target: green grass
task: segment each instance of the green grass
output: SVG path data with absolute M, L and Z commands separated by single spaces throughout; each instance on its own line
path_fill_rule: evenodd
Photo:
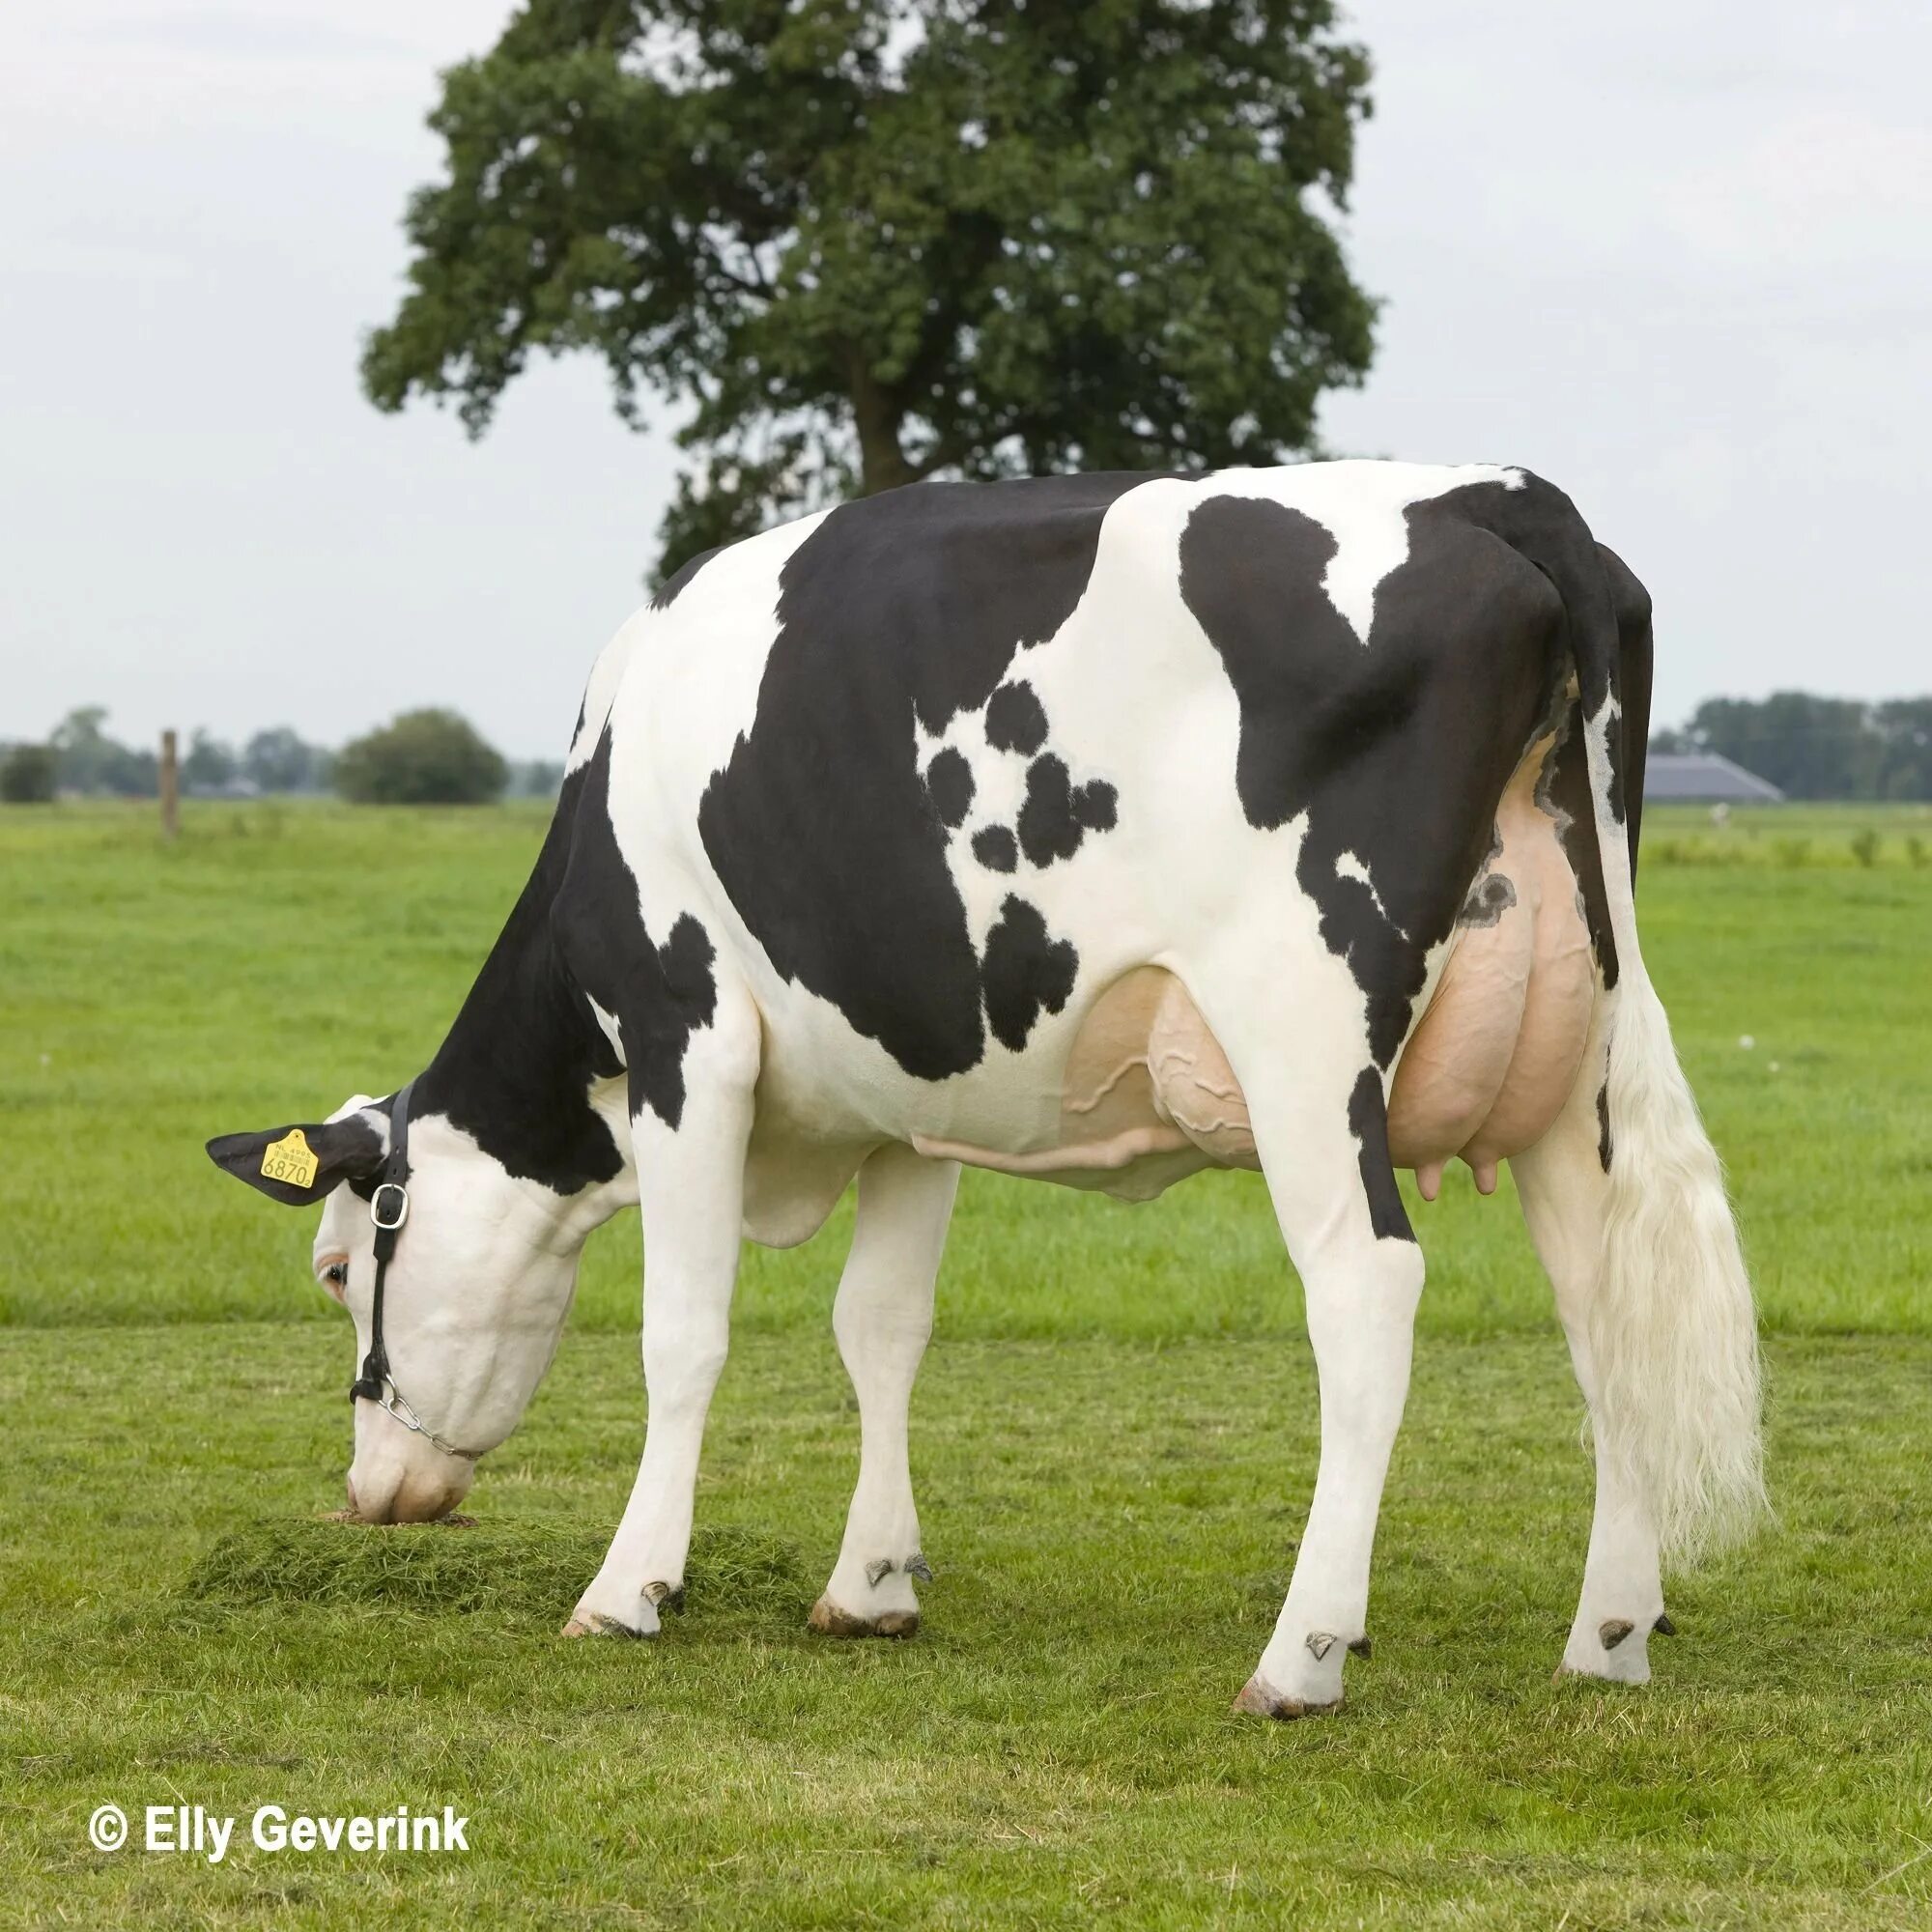
M 833 1558 L 853 1463 L 854 1416 L 825 1337 L 755 1335 L 736 1350 L 714 1418 L 688 1603 L 656 1645 L 561 1644 L 553 1635 L 629 1486 L 639 1401 L 630 1349 L 616 1336 L 573 1334 L 524 1432 L 479 1486 L 477 1528 L 378 1531 L 302 1520 L 330 1502 L 343 1435 L 332 1337 L 305 1324 L 17 1334 L 0 1376 L 9 1413 L 41 1419 L 14 1438 L 4 1505 L 6 1788 L 0 1802 L 11 1909 L 28 1921 L 355 1924 L 511 1918 L 564 1923 L 1443 1925 L 1918 1926 L 1932 1909 L 1932 1861 L 1908 1866 L 1926 1838 L 1932 1747 L 1925 1603 L 1924 1341 L 1775 1343 L 1781 1526 L 1750 1550 L 1671 1592 L 1680 1637 L 1653 1643 L 1661 1680 L 1644 1693 L 1550 1683 L 1581 1560 L 1589 1493 L 1561 1348 L 1548 1336 L 1425 1343 L 1381 1535 L 1373 1660 L 1351 1666 L 1350 1704 L 1336 1719 L 1271 1727 L 1226 1715 L 1276 1612 L 1314 1466 L 1313 1380 L 1300 1351 L 1241 1342 L 939 1342 L 918 1401 L 922 1508 L 939 1572 L 913 1645 L 849 1645 L 808 1636 L 803 1614 Z M 473 1819 L 467 1860 L 358 1862 L 232 1855 L 226 1865 L 88 1850 L 83 1822 L 105 1800 L 325 1811 L 453 1803 Z
M 0 1921 L 79 1923 L 1034 1924 L 1920 1926 L 1932 1917 L 1932 1506 L 1925 977 L 1932 874 L 1908 853 L 1923 813 L 1765 813 L 1755 831 L 1655 812 L 1641 899 L 1647 952 L 1735 1184 L 1770 1328 L 1776 1527 L 1669 1593 L 1682 1636 L 1652 1643 L 1659 1683 L 1639 1694 L 1549 1681 L 1578 1582 L 1590 1500 L 1576 1395 L 1518 1215 L 1462 1184 L 1415 1214 L 1431 1262 L 1415 1386 L 1379 1540 L 1372 1661 L 1350 1665 L 1349 1709 L 1332 1720 L 1272 1727 L 1227 1716 L 1279 1606 L 1315 1468 L 1316 1408 L 1293 1283 L 1254 1179 L 1209 1176 L 1141 1210 L 971 1175 L 941 1284 L 940 1329 L 916 1404 L 915 1465 L 935 1581 L 912 1645 L 844 1645 L 808 1636 L 803 1613 L 831 1567 L 856 1460 L 856 1417 L 826 1330 L 843 1222 L 795 1255 L 750 1255 L 703 1473 L 689 1602 L 657 1645 L 559 1644 L 554 1635 L 621 1510 L 639 1441 L 635 1219 L 598 1237 L 560 1358 L 525 1427 L 478 1479 L 474 1527 L 376 1531 L 316 1520 L 339 1500 L 351 1346 L 339 1313 L 305 1283 L 310 1216 L 279 1213 L 208 1166 L 199 1142 L 395 1085 L 426 1058 L 521 882 L 542 829 L 534 810 L 402 814 L 261 806 L 192 809 L 173 849 L 128 809 L 0 812 L 0 1403 L 12 1424 L 0 1501 Z M 225 1864 L 89 1849 L 86 1816 L 104 1801 L 323 1812 L 454 1803 L 472 1818 L 469 1856 L 378 1861 L 232 1851 Z
M 1846 803 L 1803 803 L 1773 807 L 1737 808 L 1717 820 L 1708 808 L 1654 807 L 1644 814 L 1643 840 L 1645 871 L 1683 867 L 1770 866 L 1783 869 L 1838 868 L 1924 870 L 1932 867 L 1932 804 L 1876 805 Z
M 414 812 L 276 805 L 189 809 L 179 845 L 161 847 L 145 810 L 87 808 L 0 810 L 0 1100 L 15 1151 L 0 1167 L 0 1323 L 333 1319 L 336 1311 L 307 1284 L 310 1225 L 223 1179 L 200 1151 L 210 1134 L 322 1117 L 354 1091 L 388 1093 L 433 1051 L 526 876 L 545 822 L 541 810 Z M 1932 1172 L 1925 1082 L 1907 1047 L 1927 1037 L 1923 983 L 1932 926 L 1932 868 L 1740 866 L 1647 867 L 1641 894 L 1646 951 L 1736 1189 L 1769 1321 L 1793 1330 L 1926 1332 L 1932 1239 L 1922 1203 Z M 947 1331 L 959 1336 L 1290 1335 L 1300 1322 L 1265 1194 L 1255 1176 L 1205 1176 L 1150 1209 L 977 1173 L 966 1178 L 943 1286 Z M 1431 1257 L 1424 1326 L 1463 1336 L 1548 1324 L 1549 1298 L 1509 1195 L 1484 1203 L 1459 1166 L 1433 1208 L 1408 1199 Z M 748 1253 L 736 1320 L 742 1332 L 821 1324 L 844 1249 L 844 1217 L 801 1254 Z M 635 1219 L 627 1216 L 592 1240 L 574 1319 L 580 1327 L 636 1327 L 639 1256 Z M 1842 840 L 1871 822 L 1893 848 L 1918 812 L 1823 814 Z M 1660 844 L 1703 814 L 1656 814 L 1648 831 Z

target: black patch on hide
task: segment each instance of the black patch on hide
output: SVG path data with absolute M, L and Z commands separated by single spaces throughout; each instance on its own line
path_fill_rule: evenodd
M 701 923 L 688 912 L 678 915 L 662 944 L 654 941 L 644 923 L 638 884 L 617 844 L 608 807 L 612 732 L 607 724 L 589 765 L 573 833 L 566 874 L 556 897 L 553 921 L 563 955 L 581 990 L 616 1020 L 628 1070 L 633 1117 L 647 1107 L 673 1130 L 679 1125 L 685 1098 L 684 1057 L 692 1033 L 710 1024 L 716 1009 L 715 947 Z
M 1088 832 L 1113 829 L 1118 811 L 1115 787 L 1101 780 L 1072 787 L 1066 764 L 1058 755 L 1050 753 L 1036 758 L 1028 769 L 1026 793 L 1018 817 L 1019 841 L 1030 864 L 1039 867 L 1073 857 Z
M 940 751 L 927 765 L 925 782 L 935 811 L 944 825 L 953 829 L 963 823 L 970 810 L 975 792 L 975 782 L 969 761 L 955 749 L 949 747 Z
M 935 1081 L 973 1067 L 983 1056 L 988 1016 L 1024 1037 L 1011 963 L 1019 934 L 1010 932 L 983 974 L 947 862 L 947 830 L 928 809 L 912 721 L 937 736 L 954 715 L 987 705 L 1021 650 L 1054 636 L 1086 590 L 1106 509 L 1144 475 L 1058 476 L 994 485 L 921 484 L 838 506 L 784 563 L 776 633 L 762 674 L 755 719 L 706 788 L 697 813 L 702 843 L 724 892 L 777 971 L 835 1005 L 858 1034 L 876 1039 L 909 1074 Z M 1025 980 L 1043 995 L 1060 984 L 1059 953 Z
M 1611 926 L 1591 783 L 1587 766 L 1586 728 L 1579 704 L 1569 705 L 1558 738 L 1546 760 L 1536 792 L 1537 807 L 1555 818 L 1564 854 L 1577 880 L 1585 923 L 1604 987 L 1614 988 L 1620 976 L 1617 950 Z
M 1398 1238 L 1411 1241 L 1415 1238 L 1398 1187 L 1388 1149 L 1385 1102 L 1381 1080 L 1375 1067 L 1363 1068 L 1350 1098 L 1349 1126 L 1359 1147 L 1359 1170 L 1375 1236 L 1378 1238 Z
M 989 870 L 1009 874 L 1016 870 L 1018 850 L 1013 831 L 1004 825 L 989 825 L 976 832 L 971 842 L 971 849 L 976 859 Z
M 1650 594 L 1615 553 L 1600 545 L 1595 549 L 1608 586 L 1618 633 L 1619 727 L 1612 736 L 1610 803 L 1613 814 L 1623 818 L 1634 890 L 1635 882 L 1651 696 L 1653 654 Z M 1587 760 L 1586 730 L 1580 706 L 1574 703 L 1537 788 L 1539 807 L 1564 814 L 1561 843 L 1577 881 L 1586 923 L 1603 985 L 1607 989 L 1617 985 L 1620 968 L 1610 919 Z
M 412 1103 L 414 1116 L 440 1115 L 469 1134 L 510 1173 L 569 1196 L 620 1173 L 623 1159 L 605 1121 L 588 1103 L 592 1082 L 616 1075 L 622 1067 L 561 955 L 554 929 L 554 913 L 585 815 L 609 825 L 605 800 L 609 725 L 597 756 L 567 775 L 535 867 L 441 1045 L 416 1082 Z
M 1002 684 L 988 700 L 985 716 L 986 742 L 995 749 L 1031 755 L 1038 752 L 1047 739 L 1048 724 L 1044 710 L 1031 685 L 1022 680 Z
M 1076 821 L 1084 830 L 1098 833 L 1112 830 L 1116 826 L 1118 802 L 1116 789 L 1109 781 L 1091 781 L 1076 788 L 1073 794 L 1073 810 Z
M 1050 940 L 1044 921 L 1037 908 L 1010 894 L 1005 900 L 1000 920 L 988 935 L 984 958 L 985 1013 L 997 1039 L 1015 1053 L 1022 1050 L 1041 1012 L 1059 1013 L 1072 993 L 1078 959 L 1070 942 Z
M 1646 587 L 1612 550 L 1598 544 L 1597 553 L 1610 590 L 1618 632 L 1621 763 L 1612 765 L 1612 804 L 1624 817 L 1633 882 L 1634 888 L 1641 818 L 1653 681 L 1652 601 Z

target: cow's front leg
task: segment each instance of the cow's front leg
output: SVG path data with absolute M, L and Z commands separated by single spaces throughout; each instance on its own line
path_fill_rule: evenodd
M 935 1283 L 958 1179 L 957 1163 L 928 1160 L 898 1145 L 888 1145 L 871 1154 L 860 1170 L 854 1236 L 835 1305 L 834 1330 L 860 1406 L 861 1465 L 839 1559 L 810 1618 L 813 1629 L 836 1635 L 911 1635 L 919 1624 L 913 1577 L 925 1572 L 909 1467 L 909 1406 L 914 1381 L 930 1333 Z
M 696 1034 L 684 1059 L 684 1100 L 669 1122 L 641 1091 L 632 1125 L 646 1255 L 641 1346 L 649 1414 L 640 1467 L 620 1523 L 598 1575 L 581 1598 L 564 1634 L 653 1635 L 659 1629 L 658 1605 L 681 1590 L 693 1523 L 695 1489 L 707 1408 L 728 1350 L 728 1319 L 741 1240 L 743 1179 L 756 1069 L 756 1019 L 722 999 L 711 1029 Z
M 1576 1089 L 1557 1122 L 1535 1148 L 1511 1160 L 1527 1226 L 1551 1282 L 1577 1377 L 1595 1422 L 1600 1397 L 1589 1336 L 1591 1298 L 1597 1288 L 1605 1237 L 1608 1189 L 1596 1094 L 1605 1063 L 1600 1026 Z M 1580 1599 L 1558 1671 L 1641 1685 L 1650 1677 L 1647 1641 L 1654 1629 L 1670 1629 L 1663 1613 L 1658 1537 L 1643 1498 L 1606 1444 L 1608 1433 L 1599 1422 L 1593 1431 L 1596 1447 L 1596 1501 Z

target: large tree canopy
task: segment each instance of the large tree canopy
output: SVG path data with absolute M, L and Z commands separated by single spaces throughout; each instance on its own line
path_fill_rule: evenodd
M 454 401 L 474 434 L 533 351 L 591 350 L 605 357 L 628 419 L 650 390 L 692 412 L 679 439 L 695 455 L 665 526 L 662 567 L 793 511 L 942 471 L 980 478 L 1078 467 L 1162 469 L 1276 460 L 1310 448 L 1321 390 L 1359 380 L 1370 359 L 1374 303 L 1352 281 L 1324 211 L 1346 203 L 1356 120 L 1368 112 L 1366 55 L 1336 36 L 1331 0 L 526 0 L 492 52 L 448 71 L 431 125 L 447 144 L 448 178 L 412 198 L 410 288 L 393 322 L 369 337 L 362 371 L 370 398 L 391 411 L 418 393 Z

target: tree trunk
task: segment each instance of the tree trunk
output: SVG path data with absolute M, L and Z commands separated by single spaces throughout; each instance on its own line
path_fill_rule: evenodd
M 906 459 L 898 438 L 904 413 L 856 355 L 851 363 L 851 384 L 854 419 L 860 444 L 862 495 L 869 495 L 914 481 L 916 474 Z

